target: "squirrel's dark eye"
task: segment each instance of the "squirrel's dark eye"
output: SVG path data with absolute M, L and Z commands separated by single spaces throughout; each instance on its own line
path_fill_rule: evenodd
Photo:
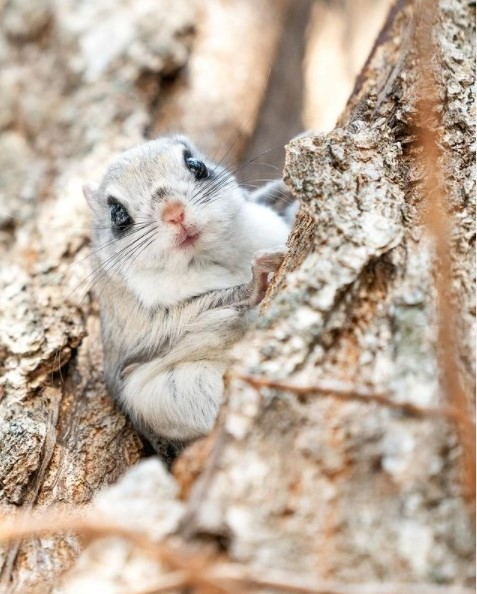
M 126 208 L 121 204 L 115 200 L 110 200 L 109 202 L 111 222 L 116 229 L 123 230 L 127 229 L 132 223 L 132 220 Z
M 209 171 L 206 165 L 201 161 L 192 157 L 185 156 L 185 161 L 186 165 L 190 171 L 194 174 L 196 179 L 199 180 L 207 178 L 209 175 Z

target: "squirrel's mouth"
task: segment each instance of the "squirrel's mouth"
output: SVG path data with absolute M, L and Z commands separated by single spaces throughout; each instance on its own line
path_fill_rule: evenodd
M 191 227 L 192 228 L 187 228 L 183 227 L 181 231 L 178 234 L 176 241 L 176 246 L 182 248 L 188 247 L 192 246 L 196 244 L 200 236 L 200 232 L 196 229 Z

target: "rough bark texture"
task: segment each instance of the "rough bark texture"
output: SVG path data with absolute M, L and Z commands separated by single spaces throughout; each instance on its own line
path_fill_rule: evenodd
M 439 418 L 417 418 L 375 403 L 336 399 L 331 392 L 304 394 L 253 385 L 242 376 L 255 376 L 311 387 L 331 378 L 366 387 L 369 392 L 388 392 L 393 401 L 433 407 L 440 404 L 432 244 L 421 226 L 420 175 L 412 145 L 418 71 L 414 42 L 413 2 L 397 2 L 335 130 L 293 142 L 288 146 L 285 178 L 303 204 L 289 243 L 291 252 L 272 287 L 259 324 L 236 349 L 227 378 L 227 401 L 216 433 L 188 450 L 174 470 L 186 501 L 180 502 L 173 481 L 155 461 L 142 462 L 97 504 L 122 523 L 139 514 L 137 526 L 155 539 L 174 533 L 173 542 L 263 571 L 272 568 L 347 582 L 379 581 L 471 584 L 474 568 L 473 521 L 462 495 L 460 446 L 452 425 Z M 141 455 L 140 442 L 105 396 L 101 378 L 96 315 L 90 302 L 78 306 L 67 296 L 84 276 L 87 230 L 74 230 L 75 221 L 84 227 L 78 185 L 96 172 L 110 151 L 136 141 L 155 124 L 162 81 L 186 63 L 196 21 L 189 2 L 166 3 L 169 17 L 160 23 L 151 18 L 158 2 L 121 2 L 120 6 L 139 6 L 134 27 L 165 27 L 160 37 L 169 41 L 151 55 L 152 41 L 137 49 L 124 32 L 124 44 L 103 68 L 119 68 L 117 87 L 105 89 L 93 56 L 98 43 L 108 43 L 107 25 L 93 27 L 98 8 L 84 8 L 74 30 L 65 12 L 42 1 L 31 16 L 29 29 L 14 14 L 29 3 L 19 1 L 6 5 L 0 61 L 15 52 L 17 62 L 1 70 L 0 84 L 25 84 L 27 68 L 45 68 L 50 77 L 30 78 L 43 87 L 29 91 L 58 106 L 54 114 L 25 108 L 3 112 L 2 158 L 11 160 L 8 195 L 18 197 L 9 207 L 28 217 L 40 187 L 54 208 L 56 223 L 68 227 L 68 232 L 52 233 L 52 210 L 43 205 L 34 223 L 3 231 L 12 262 L 1 270 L 1 348 L 2 360 L 0 493 L 4 510 L 41 503 L 85 503 L 99 487 L 114 480 Z M 459 342 L 463 377 L 472 386 L 473 362 L 475 175 L 473 153 L 475 17 L 473 4 L 462 0 L 440 0 L 435 29 L 435 74 L 442 89 L 446 178 L 453 223 L 454 295 L 460 313 Z M 161 583 L 167 568 L 141 555 L 131 544 L 109 539 L 89 546 L 55 591 L 62 594 L 92 590 L 100 584 L 107 591 L 124 592 Z M 36 539 L 4 551 L 2 580 L 20 592 L 31 586 L 42 592 L 77 553 L 78 542 L 72 536 Z M 80 26 L 93 28 L 89 41 L 74 50 L 67 64 L 58 63 L 63 43 L 74 48 Z M 46 45 L 46 63 L 27 66 L 31 45 L 14 46 L 19 38 Z M 61 67 L 69 75 L 67 88 L 55 87 L 55 70 Z M 263 87 L 259 85 L 249 117 L 257 113 Z M 104 103 L 90 103 L 88 96 L 104 93 Z M 63 378 L 47 377 L 62 365 Z M 22 105 L 31 95 L 19 86 Z M 65 138 L 64 125 L 78 132 Z M 159 490 L 163 508 L 154 507 Z M 164 508 L 170 512 L 170 521 L 164 522 Z
M 415 82 L 419 74 L 413 43 L 412 4 L 397 3 L 337 128 L 329 134 L 299 140 L 288 146 L 285 178 L 304 204 L 290 243 L 291 252 L 258 327 L 237 349 L 228 384 L 229 401 L 222 421 L 226 438 L 194 512 L 197 531 L 229 535 L 229 557 L 252 564 L 286 568 L 354 581 L 390 580 L 471 583 L 473 572 L 474 537 L 472 516 L 461 497 L 459 447 L 452 428 L 443 421 L 414 419 L 380 406 L 311 395 L 300 398 L 290 392 L 249 386 L 239 375 L 253 375 L 312 386 L 323 378 L 335 378 L 390 391 L 394 401 L 436 406 L 440 403 L 431 245 L 420 224 L 418 174 L 409 145 L 416 106 Z M 472 385 L 474 289 L 474 207 L 475 173 L 473 167 L 473 67 L 475 24 L 474 8 L 467 2 L 441 1 L 434 34 L 439 49 L 434 69 L 442 90 L 447 183 L 454 227 L 455 305 L 461 312 L 461 342 L 463 373 Z

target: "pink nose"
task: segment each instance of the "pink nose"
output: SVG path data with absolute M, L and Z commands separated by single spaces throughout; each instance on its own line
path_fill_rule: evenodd
M 162 212 L 162 220 L 167 223 L 170 223 L 174 225 L 177 225 L 182 223 L 185 217 L 184 207 L 181 203 L 177 202 L 171 202 L 166 204 Z

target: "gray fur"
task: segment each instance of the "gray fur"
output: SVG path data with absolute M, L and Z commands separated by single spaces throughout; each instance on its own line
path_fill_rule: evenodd
M 222 376 L 230 347 L 243 336 L 255 315 L 255 307 L 263 297 L 269 276 L 281 263 L 284 251 L 273 247 L 284 244 L 289 229 L 281 218 L 268 207 L 256 203 L 226 170 L 209 162 L 185 137 L 166 137 L 145 144 L 120 155 L 107 171 L 97 191 L 85 187 L 85 196 L 92 210 L 93 228 L 92 244 L 98 271 L 96 289 L 99 299 L 107 385 L 112 395 L 122 406 L 142 433 L 146 435 L 159 453 L 164 455 L 164 443 L 183 444 L 209 431 L 213 426 L 222 398 Z M 126 207 L 136 226 L 123 231 L 112 228 L 109 201 L 113 198 Z M 205 163 L 212 173 L 208 180 L 197 180 L 184 163 L 184 150 Z M 172 201 L 184 207 L 185 217 L 183 225 L 173 226 L 161 220 L 162 209 Z M 197 236 L 193 244 L 181 243 L 183 235 L 187 238 Z
M 287 185 L 280 179 L 268 183 L 251 193 L 250 199 L 253 201 L 271 208 L 281 216 L 291 225 L 295 218 L 298 207 L 298 203 L 293 197 Z

